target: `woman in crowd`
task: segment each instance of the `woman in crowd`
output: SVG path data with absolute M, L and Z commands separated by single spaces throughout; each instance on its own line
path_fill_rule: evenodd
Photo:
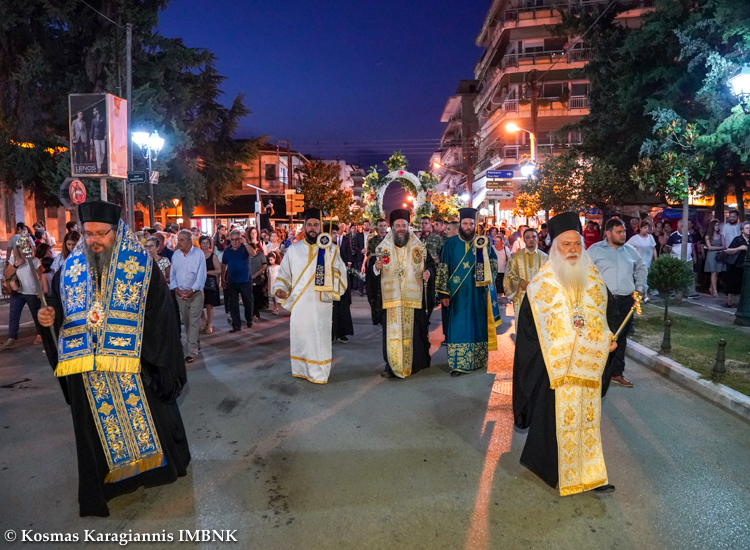
M 670 253 L 664 248 L 668 246 L 668 241 L 673 231 L 670 222 L 665 220 L 661 226 L 661 230 L 657 238 L 655 235 L 655 240 L 657 244 L 656 251 L 658 256 L 664 253 Z
M 270 233 L 269 239 L 269 243 L 263 246 L 263 251 L 266 256 L 273 252 L 279 252 L 280 255 L 283 256 L 285 252 L 284 246 L 280 238 L 278 233 L 274 231 Z
M 718 297 L 717 280 L 718 282 L 718 274 L 726 270 L 726 264 L 717 258 L 718 253 L 727 249 L 724 237 L 721 231 L 721 226 L 718 219 L 712 219 L 704 239 L 704 243 L 707 251 L 704 270 L 706 273 L 710 273 L 710 285 L 709 292 L 714 297 Z
M 56 256 L 51 267 L 52 272 L 55 273 L 61 268 L 67 258 L 73 250 L 80 239 L 80 233 L 77 231 L 70 231 L 64 236 L 63 245 L 61 253 Z
M 583 233 L 585 248 L 588 249 L 592 245 L 600 240 L 600 236 L 598 231 L 595 229 L 595 221 L 591 220 L 586 223 L 586 227 Z
M 507 265 L 510 260 L 511 255 L 511 251 L 507 244 L 504 234 L 504 230 L 501 229 L 493 241 L 493 245 L 497 258 L 497 266 L 498 264 L 497 275 L 495 281 L 496 292 L 498 297 L 504 294 L 504 290 L 503 283 Z
M 650 269 L 651 262 L 656 258 L 656 242 L 650 231 L 651 225 L 649 221 L 643 220 L 638 227 L 638 232 L 629 239 L 627 243 L 635 248 L 639 253 L 647 269 Z M 644 301 L 649 301 L 648 295 Z M 648 291 L 647 285 L 645 290 Z
M 726 251 L 727 255 L 727 272 L 726 279 L 727 301 L 725 307 L 731 308 L 737 306 L 737 302 L 741 293 L 743 277 L 743 265 L 750 241 L 750 222 L 743 222 L 741 225 L 741 234 L 733 239 Z
M 204 300 L 205 316 L 203 326 L 201 331 L 207 334 L 213 333 L 212 325 L 214 316 L 214 307 L 221 306 L 219 290 L 220 286 L 219 281 L 221 270 L 221 265 L 217 257 L 212 248 L 212 239 L 204 234 L 199 239 L 200 248 L 204 254 L 206 263 L 206 280 L 204 288 Z
M 146 241 L 144 246 L 153 259 L 157 264 L 160 269 L 168 284 L 170 278 L 171 264 L 168 258 L 159 255 L 160 242 L 157 237 L 149 237 Z

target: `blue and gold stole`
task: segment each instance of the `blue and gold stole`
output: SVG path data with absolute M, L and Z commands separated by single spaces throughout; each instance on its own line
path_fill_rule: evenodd
M 486 236 L 477 236 L 471 245 L 467 249 L 464 255 L 448 281 L 448 288 L 452 300 L 466 279 L 472 276 L 476 287 L 488 287 L 487 302 L 488 344 L 490 350 L 496 350 L 497 346 L 494 329 L 501 324 L 501 320 L 496 291 L 489 259 L 488 240 Z
M 64 316 L 59 338 L 59 360 L 55 372 L 58 377 L 81 374 L 104 453 L 110 470 L 104 482 L 115 482 L 165 464 L 163 453 L 151 416 L 141 379 L 141 347 L 147 295 L 152 272 L 152 259 L 125 224 L 119 221 L 112 258 L 107 274 L 103 279 L 101 291 L 97 291 L 95 275 L 86 258 L 83 238 L 61 267 L 60 292 Z

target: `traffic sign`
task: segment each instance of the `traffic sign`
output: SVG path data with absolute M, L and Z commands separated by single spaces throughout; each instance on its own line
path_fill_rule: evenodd
M 151 171 L 149 174 L 149 181 L 151 185 L 157 185 L 159 180 L 159 172 L 157 171 Z
M 511 189 L 513 186 L 513 182 L 509 180 L 488 180 L 486 183 L 486 188 L 494 190 Z
M 66 209 L 74 209 L 76 205 L 83 203 L 86 199 L 86 189 L 83 183 L 79 179 L 70 177 L 72 178 L 66 178 L 60 188 L 60 191 L 58 197 Z
M 511 191 L 491 190 L 487 190 L 485 197 L 486 199 L 505 200 L 510 200 L 514 199 L 514 193 Z
M 512 170 L 490 170 L 486 172 L 486 179 L 490 180 L 495 179 L 511 179 L 515 176 Z
M 144 171 L 130 171 L 127 173 L 128 179 L 129 184 L 145 184 L 147 181 L 147 173 Z

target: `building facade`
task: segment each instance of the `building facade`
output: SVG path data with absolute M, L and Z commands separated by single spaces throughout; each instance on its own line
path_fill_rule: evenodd
M 551 29 L 562 22 L 561 10 L 579 14 L 597 12 L 611 0 L 493 0 L 475 44 L 484 50 L 474 69 L 476 88 L 473 107 L 477 130 L 473 137 L 471 153 L 464 155 L 470 158 L 473 177 L 471 199 L 472 205 L 487 210 L 487 215 L 496 220 L 510 217 L 522 178 L 518 169 L 524 159 L 534 157 L 540 159 L 549 154 L 559 154 L 571 146 L 581 143 L 581 136 L 575 132 L 560 132 L 562 127 L 588 114 L 589 81 L 575 77 L 575 70 L 582 68 L 592 56 L 585 41 L 576 36 L 554 36 Z M 622 25 L 637 26 L 642 13 L 653 5 L 653 0 L 620 0 L 619 9 L 625 8 L 616 18 Z M 487 189 L 487 171 L 512 170 L 514 174 L 511 187 L 502 192 Z M 438 154 L 450 151 L 448 140 Z M 531 132 L 535 137 L 535 151 L 531 146 Z M 444 135 L 452 124 L 449 118 Z

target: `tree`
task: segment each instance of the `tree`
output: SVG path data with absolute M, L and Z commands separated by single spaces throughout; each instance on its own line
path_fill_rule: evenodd
M 654 10 L 643 15 L 639 26 L 634 28 L 624 27 L 615 16 L 628 8 L 627 3 L 615 2 L 612 7 L 602 4 L 597 11 L 578 14 L 573 9 L 563 14 L 563 23 L 555 30 L 570 35 L 582 34 L 595 22 L 604 8 L 608 10 L 585 37 L 585 44 L 592 49 L 592 59 L 575 74 L 590 81 L 589 99 L 590 113 L 578 122 L 562 129 L 581 131 L 583 139 L 582 151 L 595 156 L 614 166 L 623 177 L 638 160 L 642 143 L 651 136 L 652 122 L 648 113 L 658 108 L 671 108 L 683 117 L 694 120 L 703 108 L 692 100 L 702 81 L 702 74 L 688 71 L 688 62 L 680 57 L 682 47 L 675 30 L 690 21 L 697 21 L 696 4 L 693 0 L 656 0 Z
M 459 195 L 449 195 L 445 192 L 441 193 L 432 191 L 430 201 L 433 208 L 433 215 L 447 221 L 457 218 L 459 209 L 465 206 L 464 202 L 460 199 Z
M 524 217 L 528 223 L 529 218 L 536 216 L 538 212 L 542 209 L 541 202 L 538 194 L 521 193 L 516 199 L 516 207 L 511 214 L 515 217 Z
M 147 0 L 136 2 L 117 0 L 94 0 L 90 2 L 104 17 L 77 0 L 29 0 L 0 5 L 0 128 L 0 178 L 5 186 L 14 189 L 21 185 L 31 189 L 48 203 L 55 204 L 57 191 L 69 168 L 69 152 L 50 155 L 46 149 L 68 145 L 67 93 L 111 92 L 123 97 L 125 93 L 125 22 L 133 24 L 133 128 L 157 129 L 165 141 L 165 147 L 154 168 L 160 171 L 160 184 L 155 188 L 157 206 L 167 204 L 176 196 L 182 200 L 185 215 L 190 217 L 193 206 L 202 200 L 221 202 L 232 185 L 241 181 L 240 163 L 248 163 L 257 157 L 257 140 L 234 141 L 233 136 L 240 119 L 250 113 L 239 94 L 228 108 L 218 102 L 224 77 L 215 70 L 216 58 L 206 49 L 186 47 L 181 39 L 168 39 L 155 32 L 159 11 L 167 6 L 168 0 Z M 13 143 L 33 143 L 35 148 L 20 151 Z M 146 188 L 137 188 L 136 198 L 145 200 Z M 117 186 L 112 186 L 113 195 L 117 195 Z
M 559 155 L 548 155 L 538 164 L 536 174 L 520 187 L 522 191 L 538 198 L 540 209 L 556 212 L 575 211 L 582 211 L 593 205 L 605 212 L 612 206 L 632 200 L 635 185 L 622 177 L 613 165 L 595 156 L 582 154 L 574 149 Z
M 354 206 L 352 190 L 342 188 L 339 166 L 335 164 L 327 164 L 318 160 L 308 162 L 297 171 L 301 177 L 301 190 L 304 195 L 306 208 L 318 208 L 324 211 L 327 217 L 335 217 L 343 221 L 347 220 L 351 217 L 350 212 Z
M 658 290 L 661 296 L 663 296 L 665 301 L 665 307 L 664 320 L 668 320 L 668 311 L 670 296 L 671 293 L 680 292 L 688 286 L 694 277 L 691 269 L 684 261 L 667 254 L 663 254 L 653 261 L 648 271 L 647 283 L 649 287 Z

